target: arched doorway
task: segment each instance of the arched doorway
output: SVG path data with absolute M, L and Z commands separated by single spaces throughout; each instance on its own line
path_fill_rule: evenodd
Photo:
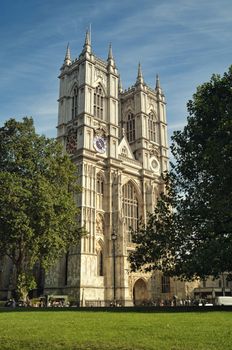
M 135 282 L 133 289 L 133 297 L 134 305 L 141 305 L 146 304 L 146 303 L 148 300 L 148 294 L 147 285 L 145 281 L 141 278 Z

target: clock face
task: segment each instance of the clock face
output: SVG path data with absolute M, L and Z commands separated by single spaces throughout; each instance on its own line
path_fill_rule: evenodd
M 150 158 L 150 167 L 153 172 L 158 173 L 159 173 L 160 169 L 160 165 L 158 159 L 154 156 Z
M 94 148 L 95 148 L 97 152 L 101 153 L 105 153 L 106 149 L 106 139 L 104 137 L 100 136 L 96 136 L 94 139 L 93 145 L 94 143 Z

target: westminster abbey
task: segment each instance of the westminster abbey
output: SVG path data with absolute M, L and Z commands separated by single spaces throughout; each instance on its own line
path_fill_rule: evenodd
M 160 300 L 170 300 L 174 294 L 184 299 L 190 292 L 184 283 L 164 276 L 159 272 L 146 274 L 141 272 L 131 273 L 128 259 L 129 252 L 134 249 L 130 232 L 130 227 L 136 228 L 140 218 L 146 221 L 147 212 L 153 211 L 158 197 L 163 188 L 161 174 L 168 169 L 168 153 L 166 107 L 165 97 L 157 75 L 154 87 L 149 87 L 146 83 L 139 63 L 134 85 L 123 90 L 120 77 L 110 44 L 107 61 L 102 59 L 93 54 L 89 33 L 87 31 L 82 51 L 78 58 L 72 59 L 69 46 L 60 72 L 59 105 L 57 135 L 64 148 L 70 155 L 77 168 L 79 182 L 83 189 L 76 199 L 80 212 L 80 219 L 88 234 L 82 238 L 80 245 L 71 249 L 43 278 L 43 283 L 40 287 L 43 294 L 52 294 L 67 295 L 81 306 L 107 305 L 113 302 L 122 305 L 138 305 Z M 2 293 L 11 287 L 6 277 L 0 288 Z

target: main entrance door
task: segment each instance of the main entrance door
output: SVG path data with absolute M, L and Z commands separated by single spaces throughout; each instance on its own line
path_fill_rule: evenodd
M 133 289 L 133 297 L 134 305 L 141 305 L 146 304 L 146 303 L 148 300 L 148 293 L 147 286 L 146 282 L 142 279 L 138 279 L 135 283 Z

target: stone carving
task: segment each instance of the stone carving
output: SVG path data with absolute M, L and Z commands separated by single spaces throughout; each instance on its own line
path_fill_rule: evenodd
M 95 136 L 102 137 L 106 138 L 108 135 L 106 127 L 99 122 L 95 122 L 94 125 L 97 127 L 94 130 L 94 132 Z
M 128 157 L 128 152 L 126 147 L 124 146 L 121 151 L 121 155 L 125 157 Z
M 98 214 L 96 220 L 96 231 L 98 235 L 103 235 L 104 233 L 104 220 L 102 216 L 103 215 Z
M 127 109 L 131 108 L 134 109 L 134 99 L 130 98 L 129 98 L 126 103 L 126 107 Z
M 104 86 L 105 89 L 106 85 L 106 78 L 102 71 L 98 69 L 95 69 L 95 85 L 100 79 L 100 83 Z
M 66 151 L 71 154 L 72 154 L 76 151 L 77 147 L 77 131 L 73 128 L 69 130 L 66 141 Z
M 103 249 L 103 241 L 100 239 L 99 238 L 96 242 L 96 252 L 102 251 Z
M 134 112 L 135 104 L 133 99 L 131 98 L 129 98 L 129 99 L 125 101 L 122 105 L 122 112 L 123 114 L 127 114 L 130 110 L 133 114 Z
M 112 185 L 117 185 L 118 183 L 118 171 L 113 171 L 112 174 Z
M 70 82 L 74 83 L 72 82 L 75 81 L 78 86 L 79 84 L 78 80 L 79 70 L 75 70 L 71 76 Z M 72 90 L 73 86 L 73 84 L 71 88 Z
M 157 147 L 154 145 L 149 145 L 149 150 L 150 156 L 155 156 L 159 158 L 159 151 L 158 147 Z

